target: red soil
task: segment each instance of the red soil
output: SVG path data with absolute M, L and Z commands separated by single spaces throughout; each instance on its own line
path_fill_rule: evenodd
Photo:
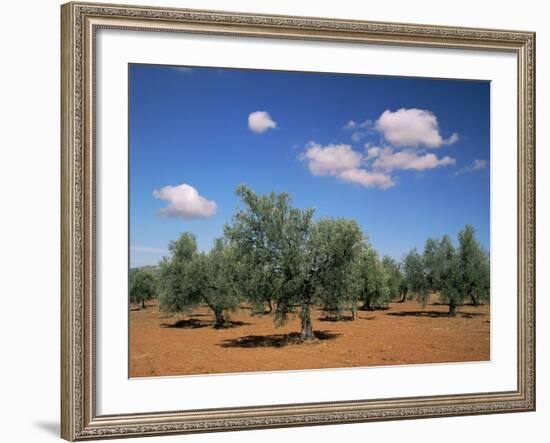
M 245 306 L 229 315 L 233 325 L 222 329 L 212 329 L 212 313 L 206 308 L 196 309 L 193 314 L 172 316 L 159 312 L 156 302 L 150 302 L 145 310 L 132 308 L 130 326 L 130 377 L 308 369 L 470 361 L 490 360 L 490 309 L 488 305 L 478 307 L 462 306 L 454 319 L 446 316 L 449 307 L 431 303 L 425 306 L 413 301 L 402 303 L 392 303 L 387 310 L 360 311 L 356 321 L 325 321 L 323 312 L 313 310 L 313 327 L 318 338 L 315 342 L 304 344 L 297 343 L 300 322 L 298 318 L 290 319 L 285 326 L 276 328 L 270 316 L 253 317 Z

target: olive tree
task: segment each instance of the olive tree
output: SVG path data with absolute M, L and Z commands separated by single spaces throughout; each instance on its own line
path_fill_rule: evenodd
M 189 312 L 194 308 L 200 305 L 206 305 L 214 315 L 213 327 L 218 328 L 223 327 L 226 321 L 224 313 L 237 307 L 239 302 L 238 263 L 235 258 L 233 249 L 227 245 L 223 239 L 217 239 L 213 248 L 209 253 L 203 253 L 198 251 L 195 235 L 188 233 L 183 233 L 178 240 L 171 242 L 169 247 L 170 257 L 165 258 L 161 264 L 161 282 L 160 305 L 162 310 L 169 312 Z
M 404 276 L 408 292 L 419 301 L 424 304 L 427 302 L 429 285 L 426 276 L 423 257 L 414 248 L 405 255 L 403 262 L 403 266 Z
M 382 259 L 382 265 L 387 273 L 388 279 L 388 296 L 390 300 L 394 300 L 402 296 L 403 282 L 403 276 L 401 270 L 400 264 L 391 257 L 386 255 Z M 406 297 L 406 291 L 405 294 Z
M 470 225 L 466 225 L 464 229 L 458 234 L 459 246 L 455 255 L 454 266 L 452 276 L 447 285 L 448 286 L 444 292 L 445 297 L 456 305 L 462 304 L 466 299 L 470 299 L 473 305 L 477 306 L 484 301 L 489 300 L 490 292 L 490 263 L 488 254 L 483 248 L 476 238 L 474 228 Z M 456 313 L 456 306 L 453 311 Z
M 157 292 L 157 281 L 152 272 L 144 269 L 137 269 L 131 277 L 130 286 L 130 303 L 141 303 L 142 310 L 146 307 L 145 302 L 155 297 Z
M 409 289 L 406 278 L 402 275 L 402 277 L 399 286 L 399 303 L 403 303 L 407 300 L 408 292 L 409 294 Z
M 448 261 L 449 264 L 447 272 L 443 280 L 442 291 L 442 297 L 443 301 L 449 304 L 449 316 L 456 316 L 457 307 L 463 304 L 465 300 L 470 299 L 474 305 L 478 305 L 482 301 L 488 300 L 490 292 L 490 266 L 489 257 L 487 253 L 482 247 L 475 237 L 475 231 L 472 226 L 466 225 L 464 229 L 458 234 L 459 244 L 457 249 L 447 255 L 452 258 Z
M 427 286 L 432 291 L 441 291 L 446 280 L 454 251 L 451 239 L 448 235 L 444 235 L 441 239 L 437 239 L 429 238 L 426 242 L 423 255 L 423 260 Z
M 160 263 L 160 272 L 159 281 L 160 285 L 159 300 L 160 309 L 166 312 L 175 312 L 179 313 L 188 312 L 199 303 L 199 299 L 194 273 L 192 267 L 198 255 L 198 250 L 196 238 L 193 234 L 186 232 L 181 234 L 178 239 L 169 243 L 169 256 L 163 258 Z
M 231 224 L 225 227 L 225 235 L 238 252 L 238 259 L 242 266 L 244 279 L 241 283 L 245 297 L 254 304 L 264 304 L 267 298 L 275 303 L 272 314 L 276 325 L 284 324 L 290 314 L 298 313 L 301 320 L 301 341 L 314 339 L 311 317 L 311 307 L 334 294 L 333 290 L 339 290 L 339 284 L 345 280 L 362 239 L 362 233 L 355 221 L 341 219 L 326 219 L 314 222 L 312 209 L 300 209 L 292 206 L 291 198 L 287 193 L 259 195 L 246 186 L 240 185 L 235 192 L 242 199 L 243 207 L 236 211 Z M 259 289 L 254 287 L 258 281 L 263 282 Z
M 214 327 L 219 328 L 225 324 L 226 320 L 224 313 L 233 310 L 239 306 L 241 294 L 240 284 L 239 279 L 241 275 L 238 262 L 233 248 L 228 245 L 225 239 L 220 238 L 215 241 L 213 249 L 208 254 L 199 254 L 197 259 L 196 278 L 201 280 L 197 284 L 201 299 L 213 312 L 215 316 L 215 320 Z
M 315 298 L 321 305 L 324 312 L 330 317 L 337 319 L 341 319 L 343 311 L 350 310 L 352 320 L 356 318 L 357 310 L 358 295 L 353 286 L 353 272 L 356 261 L 364 241 L 363 236 L 357 224 L 353 220 L 339 219 L 322 219 L 313 226 L 307 249 L 308 255 L 306 264 L 310 267 L 310 272 Z
M 472 301 L 472 304 L 476 306 L 489 299 L 490 289 L 490 266 L 488 253 L 483 248 L 475 236 L 475 229 L 470 225 L 466 225 L 464 229 L 459 234 L 459 248 L 458 252 L 462 274 L 462 280 L 463 290 L 468 298 Z
M 426 241 L 422 257 L 427 287 L 432 291 L 436 291 L 441 289 L 441 270 L 440 266 L 441 264 L 439 255 L 440 251 L 440 243 L 439 239 L 429 238 Z
M 474 306 L 478 306 L 486 302 L 490 302 L 490 260 L 489 253 L 483 249 L 480 253 L 479 262 L 477 270 L 476 281 L 477 282 L 474 286 L 474 290 L 470 293 L 470 297 Z
M 354 272 L 354 283 L 358 298 L 362 303 L 361 310 L 374 310 L 385 306 L 390 300 L 389 276 L 388 272 L 381 262 L 375 249 L 370 244 L 364 244 L 360 251 L 358 259 L 355 261 Z

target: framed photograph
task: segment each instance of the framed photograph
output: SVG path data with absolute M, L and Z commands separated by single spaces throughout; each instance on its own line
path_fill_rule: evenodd
M 82 3 L 62 5 L 62 393 L 62 438 L 77 440 L 528 411 L 535 410 L 535 34 L 530 32 Z

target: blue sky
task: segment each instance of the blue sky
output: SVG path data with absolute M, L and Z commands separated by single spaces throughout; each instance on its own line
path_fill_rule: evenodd
M 482 245 L 489 249 L 490 179 L 489 175 L 490 135 L 490 86 L 489 82 L 338 74 L 179 67 L 131 64 L 129 68 L 130 204 L 130 262 L 131 267 L 157 263 L 167 252 L 167 244 L 187 230 L 196 235 L 201 249 L 208 251 L 240 203 L 233 190 L 243 182 L 259 193 L 289 192 L 297 207 L 315 207 L 317 218 L 325 216 L 353 218 L 359 223 L 377 250 L 398 259 L 412 247 L 422 248 L 426 238 L 450 234 L 453 239 L 466 223 L 474 225 Z

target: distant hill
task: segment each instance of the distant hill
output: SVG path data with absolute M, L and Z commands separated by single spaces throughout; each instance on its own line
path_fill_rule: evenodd
M 130 281 L 131 281 L 133 277 L 138 270 L 144 270 L 152 273 L 153 275 L 158 276 L 160 273 L 160 267 L 157 265 L 147 265 L 145 266 L 130 268 L 129 273 L 129 277 Z

